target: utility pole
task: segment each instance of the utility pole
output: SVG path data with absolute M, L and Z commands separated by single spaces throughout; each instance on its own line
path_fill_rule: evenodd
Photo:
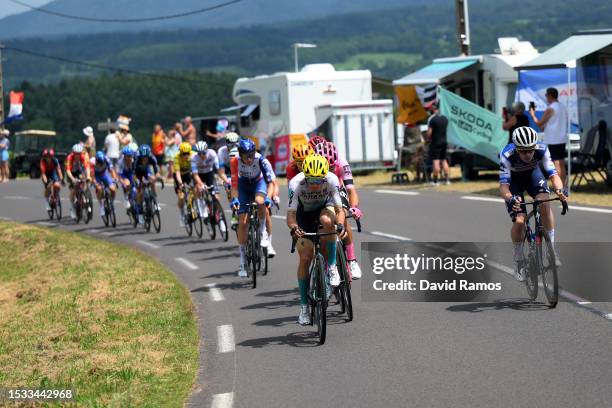
M 4 93 L 3 84 L 2 55 L 2 51 L 4 47 L 0 42 L 0 122 L 1 124 L 4 120 Z
M 456 13 L 457 33 L 457 37 L 460 53 L 460 54 L 465 56 L 470 55 L 470 38 L 469 21 L 468 4 L 468 0 L 456 0 Z

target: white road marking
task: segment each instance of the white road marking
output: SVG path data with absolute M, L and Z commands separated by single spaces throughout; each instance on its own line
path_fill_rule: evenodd
M 278 219 L 282 219 L 285 220 L 286 218 L 286 216 L 278 215 L 272 215 L 272 218 Z
M 580 206 L 570 205 L 569 209 L 572 210 L 601 213 L 612 214 L 612 209 L 595 208 L 591 207 L 586 207 Z
M 412 241 L 412 239 L 410 238 L 392 234 L 383 233 L 383 232 L 374 231 L 370 233 L 373 235 L 374 235 L 392 239 L 403 241 Z
M 233 398 L 234 396 L 233 391 L 229 393 L 215 394 L 213 397 L 212 404 L 212 408 L 231 408 L 233 404 Z
M 137 242 L 142 245 L 155 249 L 158 249 L 159 247 L 159 246 L 153 243 L 141 240 L 138 240 Z
M 222 325 L 217 327 L 217 339 L 218 337 L 217 346 L 217 353 L 223 353 L 232 352 L 235 350 L 235 346 L 234 333 L 232 325 Z
M 379 190 L 375 190 L 376 193 L 389 194 L 402 195 L 406 195 L 415 196 L 420 194 L 419 192 L 413 191 L 409 191 L 391 190 L 387 190 L 381 189 Z
M 191 270 L 197 270 L 200 268 L 197 265 L 186 259 L 181 257 L 178 257 L 174 259 L 183 265 L 187 268 Z
M 12 219 L 8 217 L 0 217 L 0 220 L 8 221 L 12 221 Z
M 40 221 L 42 222 L 37 222 L 38 225 L 46 226 L 50 227 L 54 227 L 58 225 L 57 224 L 50 222 Z
M 10 195 L 8 196 L 4 196 L 5 199 L 22 200 L 29 200 L 33 199 L 31 197 L 21 196 L 14 196 Z
M 224 297 L 222 292 L 218 287 L 217 289 L 216 284 L 212 283 L 206 285 L 210 294 L 212 300 L 215 302 L 223 301 Z
M 583 305 L 587 305 L 593 303 L 589 301 L 580 301 L 576 303 L 579 303 L 577 304 Z
M 609 320 L 612 320 L 612 313 L 611 313 L 604 315 L 605 318 Z
M 491 197 L 471 196 L 462 196 L 461 199 L 479 201 L 485 201 L 492 202 L 503 203 L 506 201 L 502 200 L 504 199 Z
M 112 236 L 116 233 L 108 231 L 106 232 L 102 232 L 101 235 L 108 236 Z
M 99 230 L 93 229 L 89 229 L 84 232 L 96 234 L 102 232 Z

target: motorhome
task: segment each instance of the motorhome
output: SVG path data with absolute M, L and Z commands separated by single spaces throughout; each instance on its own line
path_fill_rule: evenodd
M 368 114 L 367 109 L 373 109 L 367 118 L 372 118 L 392 121 L 392 115 L 380 115 L 380 105 L 372 104 L 372 74 L 367 70 L 336 71 L 332 64 L 311 64 L 294 73 L 286 72 L 238 79 L 234 85 L 233 96 L 240 135 L 254 137 L 259 141 L 260 148 L 272 159 L 276 173 L 283 174 L 290 159 L 292 145 L 307 140 L 307 135 L 316 132 L 322 132 L 321 125 L 325 124 L 328 117 L 323 117 L 323 111 L 330 115 L 334 114 L 338 117 L 347 115 L 338 111 L 342 105 L 356 113 L 351 104 L 362 104 L 359 114 Z M 378 168 L 386 164 L 392 168 L 395 155 L 393 131 L 387 131 L 388 125 L 382 124 L 374 126 L 352 126 L 348 128 L 339 145 L 340 154 L 345 155 L 351 164 L 359 168 Z M 378 149 L 382 144 L 382 149 L 374 160 L 357 149 L 367 149 L 370 144 Z M 334 140 L 334 133 L 324 134 L 329 140 Z M 335 106 L 333 110 L 321 108 L 325 106 Z M 347 150 L 348 145 L 355 146 Z M 387 103 L 391 109 L 390 99 Z M 379 131 L 380 126 L 386 130 Z

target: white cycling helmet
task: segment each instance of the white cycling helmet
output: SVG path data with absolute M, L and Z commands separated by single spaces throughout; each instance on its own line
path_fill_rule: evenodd
M 128 144 L 128 146 L 134 153 L 138 152 L 138 148 L 139 148 L 138 144 L 134 142 L 132 142 Z
M 227 142 L 230 143 L 237 143 L 239 140 L 239 136 L 237 133 L 233 132 L 230 132 L 225 135 L 225 137 Z
M 78 143 L 74 145 L 73 144 L 72 151 L 73 153 L 77 153 L 78 154 L 82 153 L 84 149 L 82 144 Z
M 208 145 L 207 143 L 203 141 L 198 141 L 195 147 L 196 152 L 201 153 L 206 152 L 207 148 L 208 150 Z
M 530 127 L 524 126 L 523 127 L 519 127 L 513 131 L 512 136 L 513 142 L 517 148 L 522 149 L 530 149 L 534 148 L 537 142 L 537 134 L 535 130 Z

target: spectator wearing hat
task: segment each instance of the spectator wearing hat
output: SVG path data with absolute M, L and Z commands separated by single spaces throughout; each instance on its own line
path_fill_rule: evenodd
M 129 126 L 130 120 L 128 117 L 121 115 L 117 120 L 117 124 L 119 129 L 116 133 L 122 147 L 124 147 L 134 142 L 133 138 L 130 132 L 130 128 Z
M 513 103 L 511 110 L 511 117 L 504 117 L 503 128 L 504 130 L 508 130 L 509 134 L 508 144 L 512 143 L 512 135 L 515 129 L 522 127 L 529 126 L 529 119 L 525 113 L 525 105 L 521 101 Z
M 5 183 L 9 182 L 9 151 L 10 141 L 8 137 L 10 133 L 7 129 L 3 129 L 0 133 L 0 182 Z
M 83 133 L 86 137 L 83 143 L 85 148 L 91 158 L 95 156 L 96 148 L 96 144 L 94 132 L 92 126 L 88 126 L 83 129 Z

